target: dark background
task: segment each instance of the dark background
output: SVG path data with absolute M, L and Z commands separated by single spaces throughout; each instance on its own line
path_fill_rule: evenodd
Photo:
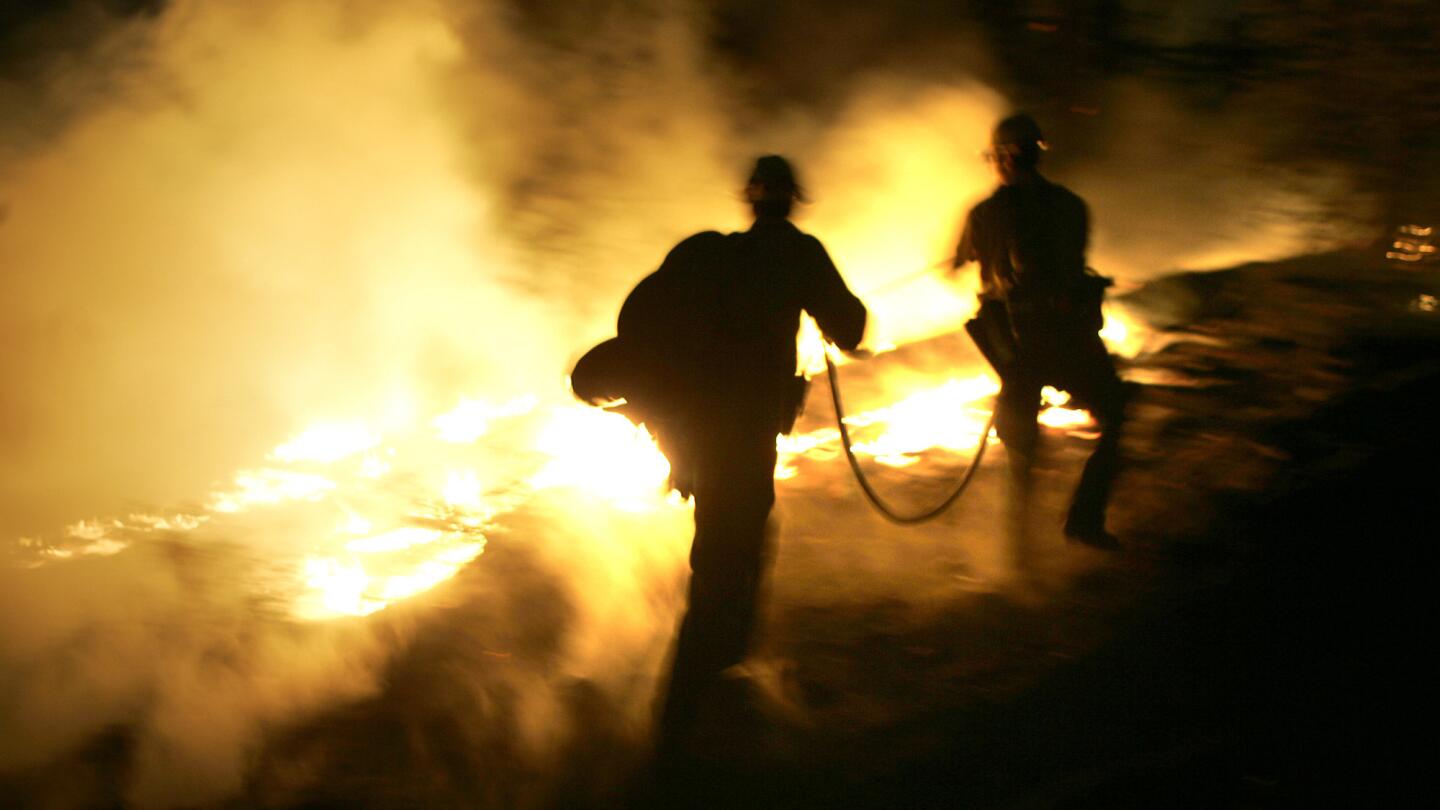
M 593 37 L 598 22 L 618 18 L 636 27 L 678 5 L 702 27 L 719 69 L 731 72 L 733 90 L 757 116 L 772 116 L 797 108 L 821 114 L 839 109 L 856 75 L 877 69 L 929 78 L 974 75 L 1047 123 L 1054 141 L 1072 144 L 1075 155 L 1094 151 L 1121 134 L 1112 130 L 1132 120 L 1111 107 L 1119 82 L 1139 80 L 1205 118 L 1246 122 L 1232 137 L 1261 147 L 1262 160 L 1297 166 L 1343 163 L 1356 185 L 1329 202 L 1338 216 L 1354 214 L 1349 194 L 1372 195 L 1381 202 L 1372 216 L 1377 226 L 1434 215 L 1434 172 L 1440 116 L 1440 54 L 1433 45 L 1440 9 L 1422 0 L 1351 3 L 1340 0 L 1186 0 L 1165 3 L 1146 0 L 968 0 L 941 4 L 911 0 L 887 3 L 743 0 L 682 4 L 652 2 L 510 3 L 509 14 L 536 44 L 565 48 Z M 142 26 L 167 10 L 166 0 L 6 0 L 0 4 L 0 98 L 12 112 L 28 102 L 36 78 L 86 53 L 119 28 Z

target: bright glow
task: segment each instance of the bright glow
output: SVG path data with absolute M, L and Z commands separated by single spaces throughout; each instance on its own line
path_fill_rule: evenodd
M 1057 407 L 1050 407 L 1040 412 L 1037 420 L 1041 425 L 1052 428 L 1070 430 L 1095 426 L 1094 420 L 1086 410 Z
M 449 471 L 442 493 L 445 503 L 458 508 L 473 510 L 478 510 L 482 507 L 481 492 L 481 487 L 477 474 L 472 470 Z
M 111 556 L 129 547 L 130 543 L 126 542 L 106 538 L 95 541 L 77 549 L 77 553 L 88 556 Z
M 802 318 L 797 338 L 797 369 L 804 374 L 812 376 L 825 372 L 827 344 L 814 320 L 807 315 Z
M 234 513 L 255 505 L 269 505 L 298 500 L 319 500 L 337 487 L 335 482 L 323 476 L 269 468 L 244 471 L 236 475 L 234 490 L 213 493 L 210 506 L 214 511 L 222 513 Z
M 857 456 L 871 456 L 879 463 L 894 467 L 909 466 L 919 461 L 919 454 L 933 448 L 968 454 L 977 445 L 990 413 L 990 407 L 986 400 L 998 391 L 998 382 L 984 374 L 965 379 L 951 379 L 937 387 L 917 392 L 890 406 L 848 415 L 845 422 L 852 432 L 853 450 Z M 777 445 L 780 461 L 776 475 L 782 481 L 798 474 L 792 460 L 801 455 L 818 461 L 832 458 L 838 453 L 839 429 L 827 427 L 807 433 L 780 437 Z M 866 428 L 882 428 L 878 437 L 860 439 Z
M 623 508 L 640 508 L 661 504 L 670 467 L 649 433 L 617 414 L 582 406 L 555 409 L 537 441 L 537 448 L 552 459 L 529 481 L 534 488 L 575 487 L 614 501 Z
M 381 448 L 378 435 L 354 429 L 313 429 L 280 447 L 273 456 L 329 465 L 325 475 L 271 467 L 241 471 L 229 487 L 214 493 L 205 514 L 133 515 L 131 521 L 93 520 L 72 524 L 66 532 L 80 544 L 37 548 L 37 559 L 60 560 L 115 553 L 127 547 L 133 532 L 165 527 L 196 527 L 208 520 L 260 506 L 299 502 L 325 523 L 305 555 L 284 564 L 301 588 L 291 608 L 297 616 L 310 619 L 366 615 L 431 589 L 450 578 L 485 551 L 484 527 L 501 514 L 550 489 L 571 488 L 600 502 L 597 507 L 651 513 L 687 505 L 665 487 L 670 468 L 649 433 L 614 413 L 578 405 L 535 412 L 533 397 L 485 408 L 470 400 L 430 421 L 435 433 L 399 428 L 397 444 Z M 897 395 L 892 404 L 848 416 L 857 454 L 889 467 L 917 466 L 928 452 L 940 450 L 969 456 L 981 438 L 999 384 L 987 375 L 976 375 Z M 800 476 L 798 457 L 833 463 L 839 454 L 839 430 L 830 426 L 778 439 L 777 480 Z M 527 418 L 520 430 L 535 453 L 491 455 L 486 447 L 454 447 L 492 425 L 496 415 Z M 1087 413 L 1067 408 L 1068 395 L 1046 388 L 1041 423 L 1074 430 L 1092 424 Z M 503 466 L 480 466 L 478 460 L 503 460 Z M 496 488 L 487 495 L 481 474 Z M 363 463 L 345 462 L 363 451 Z
M 989 128 L 1008 106 L 1003 98 L 979 87 L 949 87 L 912 93 L 888 84 L 858 90 L 850 106 L 831 128 L 833 145 L 808 174 L 818 203 L 806 215 L 806 228 L 822 238 L 850 285 L 871 310 L 865 344 L 872 346 L 907 343 L 959 329 L 975 304 L 973 293 L 979 277 L 972 265 L 957 276 L 947 277 L 942 269 L 955 250 L 965 210 L 994 189 L 995 176 L 975 154 L 989 142 Z
M 62 548 L 56 547 L 46 547 L 41 550 L 41 554 L 56 559 L 68 559 L 78 556 L 111 556 L 129 547 L 130 543 L 102 537 L 82 546 Z
M 1138 320 L 1133 317 L 1123 306 L 1117 303 L 1107 302 L 1104 306 L 1104 325 L 1099 334 L 1112 353 L 1127 358 L 1132 358 L 1138 355 L 1144 348 L 1150 331 Z
M 170 515 L 133 514 L 129 516 L 128 523 L 142 527 L 148 530 L 171 531 L 192 531 L 205 523 L 210 517 L 205 515 L 191 515 L 180 513 Z
M 1070 393 L 1059 390 L 1051 386 L 1043 386 L 1041 393 L 1041 400 L 1043 404 L 1049 407 L 1062 407 L 1068 404 L 1071 398 Z
M 1037 422 L 1043 426 L 1059 429 L 1073 429 L 1094 426 L 1094 421 L 1086 410 L 1065 407 L 1072 401 L 1069 393 L 1047 386 L 1042 389 L 1041 400 L 1046 407 L 1038 414 Z
M 952 379 L 937 387 L 916 393 L 891 406 L 847 417 L 847 422 L 852 428 L 878 424 L 884 426 L 883 432 L 876 438 L 854 444 L 855 453 L 874 456 L 879 463 L 894 467 L 907 466 L 918 460 L 917 454 L 933 449 L 943 449 L 959 453 L 969 453 L 978 443 L 989 417 L 989 406 L 982 401 L 998 392 L 998 383 L 991 377 L 979 375 L 964 380 Z
M 347 550 L 370 555 L 364 560 L 311 557 L 305 561 L 303 575 L 309 590 L 302 598 L 297 612 L 302 618 L 321 619 L 344 615 L 366 615 L 382 609 L 392 603 L 422 593 L 451 578 L 465 565 L 484 553 L 485 541 L 470 535 L 446 535 L 437 531 L 412 527 L 393 531 L 347 544 Z M 428 558 L 416 563 L 404 562 L 414 548 L 436 544 L 440 547 Z M 384 555 L 403 552 L 387 559 Z
M 528 414 L 536 407 L 537 397 L 530 395 L 515 399 L 498 407 L 479 399 L 462 399 L 454 409 L 431 419 L 431 423 L 440 439 L 453 443 L 472 443 L 487 433 L 491 422 L 496 419 Z
M 80 521 L 66 528 L 66 533 L 71 537 L 79 539 L 96 540 L 103 538 L 107 532 L 107 528 L 98 521 Z
M 442 536 L 442 532 L 435 529 L 416 527 L 403 527 L 376 535 L 351 541 L 345 544 L 345 550 L 357 553 L 381 553 L 408 549 L 434 542 Z
M 362 461 L 360 469 L 360 474 L 366 478 L 377 479 L 382 477 L 390 472 L 391 467 L 390 463 L 376 455 L 371 454 L 367 454 Z
M 337 530 L 346 534 L 355 535 L 365 535 L 370 534 L 373 530 L 373 525 L 370 520 L 361 515 L 353 513 L 347 513 L 345 523 Z
M 295 437 L 275 448 L 271 454 L 274 459 L 289 463 L 308 461 L 330 463 L 356 454 L 375 447 L 381 440 L 381 436 L 371 431 L 363 424 L 356 422 L 322 423 L 314 425 Z
M 473 543 L 453 548 L 433 560 L 422 563 L 411 573 L 388 577 L 380 590 L 381 597 L 386 603 L 406 598 L 430 589 L 436 585 L 453 577 L 460 567 L 479 556 L 483 551 L 484 543 Z
M 301 614 L 308 618 L 320 618 L 339 615 L 366 615 L 384 607 L 383 601 L 366 598 L 364 594 L 369 582 L 369 578 L 359 563 L 345 563 L 332 559 L 307 559 L 304 565 L 305 582 L 311 589 L 310 599 L 301 608 Z
M 590 332 L 592 320 L 560 323 L 549 306 L 522 312 L 528 298 L 507 296 L 508 250 L 477 250 L 476 230 L 491 222 L 492 190 L 470 181 L 470 148 L 448 107 L 434 105 L 422 76 L 468 53 L 443 24 L 423 26 L 359 62 L 305 56 L 302 85 L 252 93 L 257 64 L 218 49 L 226 106 L 182 111 L 186 128 L 213 116 L 226 125 L 225 160 L 215 160 L 208 133 L 197 150 L 171 149 L 172 139 L 148 133 L 138 142 L 97 137 L 105 155 L 124 153 L 124 173 L 173 180 L 149 186 L 207 193 L 176 198 L 176 207 L 132 206 L 130 212 L 201 216 L 202 251 L 177 251 L 163 238 L 154 253 L 191 266 L 197 254 L 229 273 L 244 267 L 285 306 L 244 322 L 273 326 L 236 342 L 256 368 L 292 367 L 288 375 L 231 381 L 235 357 L 207 361 L 223 371 L 220 390 L 272 391 L 280 415 L 363 415 L 363 421 L 295 422 L 297 433 L 272 436 L 274 448 L 183 514 L 80 523 L 53 556 L 109 553 L 149 538 L 141 532 L 208 527 L 193 542 L 241 536 L 284 579 L 282 591 L 300 594 L 291 607 L 304 616 L 364 615 L 435 586 L 483 553 L 485 529 L 538 496 L 566 504 L 566 519 L 589 525 L 607 510 L 648 510 L 646 524 L 683 525 L 685 501 L 665 491 L 669 467 L 649 434 L 615 414 L 578 406 L 540 409 L 538 397 L 470 387 L 483 379 L 517 382 L 535 367 L 557 375 L 570 338 Z M 1005 101 L 976 87 L 896 88 L 888 83 L 859 91 L 808 171 L 818 204 L 805 210 L 803 226 L 819 235 L 871 310 L 867 345 L 877 350 L 957 329 L 974 302 L 974 267 L 956 281 L 936 269 L 952 251 L 965 208 L 994 186 L 988 170 L 973 157 Z M 933 449 L 969 454 L 981 436 L 996 384 L 979 377 L 888 392 L 877 409 L 852 416 L 858 452 L 876 464 L 915 466 Z M 826 464 L 826 478 L 847 476 L 834 426 L 781 440 L 777 479 L 801 475 L 798 456 Z M 57 185 L 56 233 L 73 230 L 78 204 L 90 223 L 109 223 L 133 189 L 112 196 L 73 195 Z M 680 211 L 662 188 L 655 197 L 672 223 L 716 223 L 735 206 L 725 195 Z M 826 346 L 807 317 L 799 334 L 801 368 L 823 370 Z M 624 282 L 607 268 L 638 265 L 626 252 L 601 257 L 595 293 L 617 297 Z M 635 234 L 620 220 L 600 223 L 612 244 L 636 244 L 654 260 L 651 222 Z M 313 103 L 361 86 L 365 103 L 346 107 L 356 115 L 340 120 Z M 711 187 L 734 170 L 691 163 L 679 187 Z M 275 109 L 314 138 L 277 137 Z M 344 353 L 293 352 L 322 334 Z M 136 231 L 121 224 L 113 247 L 128 251 Z M 602 561 L 623 567 L 633 555 L 620 545 Z M 161 159 L 134 161 L 151 142 L 161 145 Z M 151 267 L 150 253 L 125 254 L 136 267 Z M 75 264 L 76 278 L 89 278 L 92 255 Z M 228 126 L 235 121 L 261 122 L 254 134 Z M 81 160 L 74 176 L 87 183 L 93 166 Z M 691 144 L 706 161 L 713 152 L 709 141 Z M 307 306 L 330 295 L 339 306 Z M 256 300 L 235 300 L 245 316 Z M 612 541 L 584 534 L 591 545 Z
M 780 436 L 777 442 L 777 450 L 779 455 L 784 458 L 810 454 L 821 447 L 839 442 L 840 434 L 838 428 L 822 428 L 808 433 Z M 828 451 L 828 454 L 818 454 L 822 457 L 834 457 L 834 451 Z

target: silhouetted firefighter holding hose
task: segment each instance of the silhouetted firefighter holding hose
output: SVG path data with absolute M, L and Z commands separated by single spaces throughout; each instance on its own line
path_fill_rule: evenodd
M 1069 392 L 1076 403 L 1090 411 L 1102 430 L 1098 444 L 1085 466 L 1063 529 L 1069 540 L 1105 550 L 1119 547 L 1117 539 L 1105 529 L 1105 511 L 1119 464 L 1118 442 L 1127 392 L 1098 333 L 1104 323 L 1100 308 L 1108 281 L 1085 266 L 1089 224 L 1086 204 L 1073 192 L 1042 177 L 1037 168 L 1044 141 L 1038 124 L 1023 113 L 1004 119 L 994 129 L 989 157 L 1001 183 L 995 192 L 969 212 L 954 262 L 954 269 L 975 260 L 980 270 L 980 310 L 968 329 L 1001 378 L 1002 386 L 997 404 L 996 429 L 1008 454 L 1011 479 L 1009 528 L 1022 556 L 1026 545 L 1042 386 L 1051 385 Z
M 624 397 L 629 417 L 650 427 L 672 466 L 672 485 L 696 499 L 688 608 L 681 625 L 659 719 L 659 747 L 662 758 L 684 748 L 706 695 L 715 696 L 723 673 L 747 657 L 756 623 L 762 582 L 771 553 L 769 518 L 775 495 L 776 437 L 790 431 L 804 399 L 805 380 L 797 375 L 796 339 L 802 310 L 814 317 L 825 337 L 843 349 L 854 350 L 864 334 L 867 310 L 851 293 L 821 243 L 789 222 L 792 206 L 804 197 L 790 164 L 778 155 L 759 157 L 744 192 L 755 217 L 750 230 L 726 235 L 710 231 L 687 238 L 628 297 L 619 316 L 618 337 L 593 349 L 576 368 L 571 381 L 577 395 L 591 401 Z

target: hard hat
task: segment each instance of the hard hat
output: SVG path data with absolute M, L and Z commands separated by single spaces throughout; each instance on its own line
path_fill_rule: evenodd
M 1035 146 L 1043 150 L 1049 148 L 1038 124 L 1030 115 L 1021 113 L 1005 118 L 997 124 L 992 133 L 992 145 L 996 147 L 1020 147 Z
M 745 189 L 745 196 L 752 202 L 767 200 L 784 199 L 805 200 L 804 194 L 796 179 L 795 174 L 788 160 L 778 155 L 764 155 L 757 159 Z
M 634 362 L 633 357 L 626 344 L 615 338 L 611 338 L 594 347 L 579 359 L 570 376 L 571 390 L 578 399 L 593 405 L 597 405 L 623 398 L 634 393 L 632 383 Z

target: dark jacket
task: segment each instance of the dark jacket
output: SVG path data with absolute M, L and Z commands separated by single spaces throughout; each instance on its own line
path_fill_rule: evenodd
M 1027 184 L 1001 186 L 991 196 L 974 207 L 968 215 L 957 252 L 956 264 L 977 260 L 980 265 L 982 297 L 993 300 L 1047 294 L 1066 289 L 1085 274 L 1089 218 L 1087 209 L 1081 198 L 1062 186 L 1037 177 Z
M 620 339 L 642 354 L 653 381 L 667 389 L 652 394 L 668 416 L 679 416 L 692 426 L 722 423 L 742 428 L 764 429 L 773 422 L 793 388 L 796 371 L 796 339 L 801 311 L 813 315 L 826 337 L 844 349 L 854 349 L 864 334 L 866 308 L 849 290 L 820 242 L 785 220 L 759 220 L 748 231 L 724 235 L 710 231 L 687 238 L 674 248 L 657 271 L 640 283 L 622 306 L 618 327 Z

